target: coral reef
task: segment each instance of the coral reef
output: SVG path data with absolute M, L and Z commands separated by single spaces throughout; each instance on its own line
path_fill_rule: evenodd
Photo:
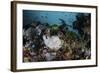
M 60 18 L 58 19 L 62 22 L 61 23 L 60 25 L 56 24 L 52 24 L 52 25 L 48 23 L 44 23 L 44 24 L 39 21 L 34 21 L 30 24 L 28 25 L 24 25 L 23 28 L 23 62 L 35 62 L 50 61 L 54 61 L 71 60 L 75 60 L 90 59 L 91 57 L 91 32 L 90 27 L 91 29 L 91 22 L 90 24 L 91 20 L 91 15 L 89 14 L 78 13 L 76 16 L 76 20 L 74 21 L 72 26 L 67 24 L 65 21 L 66 19 L 64 20 Z M 73 30 L 72 32 L 69 28 L 72 28 Z M 78 32 L 75 32 L 76 31 Z

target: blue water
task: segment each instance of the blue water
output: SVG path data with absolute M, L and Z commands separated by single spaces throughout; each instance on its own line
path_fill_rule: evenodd
M 61 24 L 61 20 L 60 22 L 59 18 L 64 20 L 66 23 L 66 24 L 71 25 L 72 25 L 72 24 L 76 19 L 76 17 L 77 13 L 75 12 L 68 12 L 54 11 L 42 11 L 28 10 L 23 10 L 23 23 L 24 25 L 31 24 L 33 20 L 34 21 L 40 21 L 42 23 L 49 23 L 50 25 L 55 24 L 61 25 L 59 24 Z

